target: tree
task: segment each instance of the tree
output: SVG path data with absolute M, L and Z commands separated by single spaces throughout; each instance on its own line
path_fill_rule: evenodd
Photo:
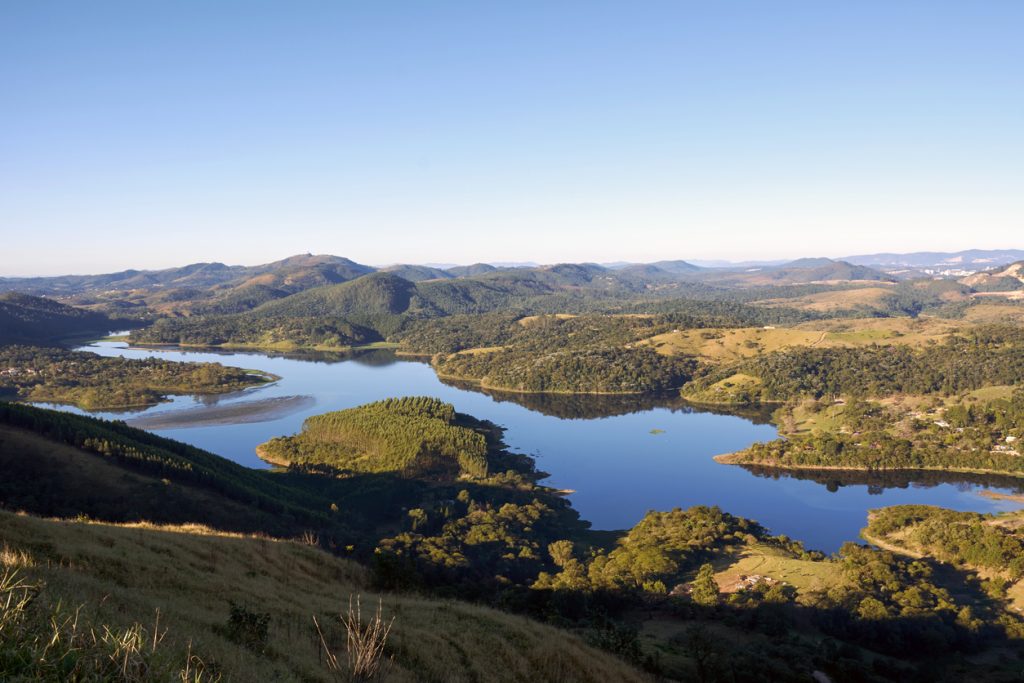
M 717 605 L 719 601 L 719 587 L 714 577 L 714 570 L 711 564 L 705 562 L 700 568 L 692 585 L 691 597 L 696 603 L 706 606 L 710 606 Z
M 573 543 L 568 540 L 559 540 L 548 545 L 548 550 L 554 563 L 560 567 L 565 567 L 568 562 L 573 559 Z

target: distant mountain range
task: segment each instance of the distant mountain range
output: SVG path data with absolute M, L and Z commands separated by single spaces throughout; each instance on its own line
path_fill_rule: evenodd
M 952 253 L 876 254 L 841 259 L 807 258 L 781 263 L 732 263 L 727 266 L 708 267 L 681 260 L 665 260 L 652 263 L 565 263 L 546 266 L 479 264 L 445 267 L 401 263 L 378 269 L 340 256 L 303 254 L 256 266 L 230 266 L 220 263 L 199 263 L 159 270 L 128 270 L 110 274 L 17 278 L 0 278 L 0 292 L 16 292 L 53 298 L 119 318 L 140 318 L 154 314 L 181 315 L 238 314 L 258 309 L 274 315 L 278 310 L 307 315 L 339 314 L 348 304 L 337 306 L 331 288 L 377 275 L 375 288 L 344 290 L 357 301 L 370 290 L 398 298 L 384 306 L 370 306 L 376 310 L 420 311 L 425 314 L 496 310 L 506 303 L 557 293 L 607 297 L 683 297 L 717 289 L 862 283 L 890 285 L 906 279 L 944 277 L 957 280 L 976 291 L 1014 291 L 1022 284 L 1015 274 L 1002 272 L 1011 263 L 1024 260 L 1024 250 L 970 251 Z M 963 279 L 978 274 L 972 281 Z
M 959 269 L 974 271 L 985 270 L 1019 261 L 1024 260 L 1024 250 L 1015 249 L 997 250 L 975 250 L 954 252 L 918 252 L 901 254 L 891 253 L 883 253 L 845 257 L 841 259 L 854 264 L 887 269 L 899 268 L 949 270 Z
M 924 270 L 945 271 L 961 270 L 976 272 L 1024 260 L 1024 250 L 1016 249 L 994 250 L 983 250 L 974 249 L 955 252 L 935 252 L 883 253 L 847 256 L 835 259 L 855 265 L 867 266 L 889 272 L 901 269 L 918 270 L 925 274 Z M 741 268 L 781 266 L 787 264 L 787 260 L 747 261 L 735 262 L 724 260 L 691 260 L 690 263 L 705 268 L 737 269 Z
M 572 288 L 611 292 L 641 292 L 670 285 L 702 283 L 727 287 L 796 284 L 842 280 L 890 281 L 893 277 L 868 267 L 829 259 L 803 259 L 779 265 L 721 268 L 704 268 L 683 260 L 668 260 L 644 264 L 567 263 L 541 266 L 499 266 L 484 263 L 446 268 L 402 263 L 378 269 L 338 256 L 304 254 L 257 266 L 230 266 L 220 263 L 200 263 L 156 271 L 130 270 L 107 274 L 17 278 L 0 278 L 0 292 L 11 291 L 61 298 L 74 298 L 77 304 L 88 305 L 115 298 L 123 308 L 133 301 L 157 311 L 183 311 L 179 303 L 189 301 L 188 313 L 235 313 L 310 290 L 346 283 L 374 273 L 386 273 L 411 283 L 452 281 L 473 282 L 488 289 L 510 288 L 525 296 L 527 290 L 545 294 L 555 289 Z

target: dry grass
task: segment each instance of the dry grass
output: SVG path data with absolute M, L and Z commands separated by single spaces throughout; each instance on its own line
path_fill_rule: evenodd
M 382 602 L 379 600 L 376 612 L 364 624 L 361 609 L 361 595 L 354 598 L 350 595 L 347 613 L 340 616 L 339 620 L 344 628 L 346 639 L 345 656 L 347 667 L 342 667 L 339 658 L 332 650 L 315 616 L 313 620 L 325 654 L 327 667 L 334 677 L 342 681 L 346 680 L 365 681 L 374 680 L 386 674 L 393 660 L 384 657 L 387 640 L 395 621 L 395 616 L 388 620 L 384 620 Z
M 13 548 L 5 542 L 0 549 L 0 567 L 11 569 L 27 568 L 35 565 L 31 555 L 25 551 Z
M 830 312 L 861 308 L 872 309 L 882 309 L 884 299 L 892 294 L 891 288 L 873 286 L 861 288 L 837 291 L 827 291 L 801 297 L 793 298 L 764 300 L 756 303 L 763 305 L 798 308 L 818 312 Z
M 720 563 L 716 568 L 716 580 L 724 592 L 732 592 L 736 590 L 741 576 L 761 575 L 785 582 L 795 587 L 804 598 L 808 593 L 823 592 L 834 586 L 844 583 L 841 569 L 837 563 L 825 561 L 819 562 L 797 559 L 773 548 L 762 546 L 752 546 L 743 550 L 738 556 L 729 558 L 728 563 Z
M 1024 306 L 989 303 L 979 303 L 970 307 L 965 311 L 964 320 L 971 323 L 980 324 L 997 323 L 1024 324 Z
M 489 347 L 480 347 L 462 350 L 457 352 L 457 355 L 480 355 L 498 352 L 503 350 L 508 347 L 502 346 L 493 346 Z
M 547 316 L 536 315 L 526 316 L 518 320 L 518 324 L 524 327 L 543 317 L 553 317 L 559 319 L 569 319 L 577 317 L 575 314 L 555 314 Z
M 941 319 L 886 318 L 882 319 L 841 319 L 801 324 L 794 327 L 756 327 L 725 329 L 685 329 L 654 336 L 640 343 L 652 346 L 662 355 L 694 355 L 711 362 L 727 363 L 794 347 L 820 347 L 824 348 L 865 346 L 873 344 L 890 345 L 900 344 L 918 347 L 929 343 L 942 341 L 963 324 Z
M 568 632 L 487 608 L 454 602 L 408 596 L 376 595 L 368 591 L 366 572 L 359 566 L 302 543 L 239 535 L 226 535 L 201 527 L 158 527 L 142 524 L 128 526 L 47 520 L 0 511 L 0 540 L 7 548 L 4 557 L 28 558 L 32 564 L 20 570 L 28 582 L 45 585 L 37 599 L 42 605 L 79 605 L 90 623 L 107 625 L 117 634 L 139 623 L 148 623 L 159 608 L 162 650 L 172 662 L 206 661 L 206 674 L 221 672 L 225 681 L 329 681 L 329 673 L 322 664 L 322 645 L 309 615 L 315 615 L 331 641 L 330 624 L 336 624 L 337 595 L 359 593 L 381 606 L 381 620 L 395 619 L 383 656 L 394 659 L 387 681 L 447 682 L 472 681 L 643 681 L 648 679 L 618 659 L 593 648 Z M 265 653 L 256 653 L 229 638 L 227 631 L 231 603 L 246 605 L 270 615 L 268 644 Z
M 124 683 L 141 683 L 145 681 L 188 681 L 199 683 L 219 681 L 222 676 L 208 670 L 204 662 L 188 650 L 183 660 L 174 661 L 173 654 L 161 647 L 167 631 L 161 631 L 158 611 L 151 631 L 138 622 L 120 628 L 93 622 L 81 607 L 72 609 L 60 603 L 48 606 L 39 603 L 38 598 L 45 588 L 43 584 L 29 583 L 15 571 L 7 569 L 0 576 L 0 677 L 4 680 L 43 681 L 114 681 Z

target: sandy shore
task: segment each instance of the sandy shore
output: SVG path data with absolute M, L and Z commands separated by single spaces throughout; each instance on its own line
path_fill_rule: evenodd
M 206 426 L 263 422 L 280 418 L 310 407 L 316 403 L 312 396 L 287 396 L 219 405 L 201 406 L 179 410 L 161 411 L 127 420 L 130 426 L 151 430 L 162 430 Z
M 1024 495 L 1018 494 L 1008 494 L 995 491 L 985 490 L 980 492 L 981 496 L 996 500 L 1005 500 L 1024 504 Z

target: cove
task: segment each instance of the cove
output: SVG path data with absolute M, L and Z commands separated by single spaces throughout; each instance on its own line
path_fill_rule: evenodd
M 1021 480 L 924 473 L 884 477 L 836 473 L 786 473 L 718 464 L 711 457 L 776 437 L 776 430 L 759 411 L 732 413 L 700 409 L 673 398 L 487 394 L 467 385 L 441 382 L 426 363 L 400 359 L 389 351 L 374 351 L 344 356 L 319 354 L 292 356 L 170 348 L 138 348 L 119 342 L 99 342 L 79 349 L 109 356 L 223 363 L 273 373 L 281 378 L 277 383 L 231 394 L 178 398 L 142 411 L 89 413 L 107 419 L 147 420 L 139 424 L 176 426 L 151 431 L 206 449 L 249 467 L 268 467 L 255 454 L 255 447 L 271 437 L 296 433 L 306 417 L 390 397 L 429 395 L 453 403 L 457 410 L 502 425 L 509 449 L 536 457 L 538 468 L 550 474 L 543 484 L 568 491 L 574 508 L 597 529 L 625 529 L 637 523 L 647 511 L 713 504 L 728 512 L 756 520 L 773 531 L 803 541 L 810 548 L 833 552 L 845 541 L 856 541 L 871 508 L 901 504 L 932 504 L 959 510 L 989 512 L 1020 507 L 1015 502 L 980 496 L 983 490 L 1012 494 L 1021 492 Z M 217 408 L 217 418 L 196 426 L 178 426 L 170 411 L 192 411 L 184 415 L 199 415 L 204 407 Z M 288 408 L 277 411 L 265 408 L 278 403 Z M 48 406 L 83 413 L 69 406 Z

